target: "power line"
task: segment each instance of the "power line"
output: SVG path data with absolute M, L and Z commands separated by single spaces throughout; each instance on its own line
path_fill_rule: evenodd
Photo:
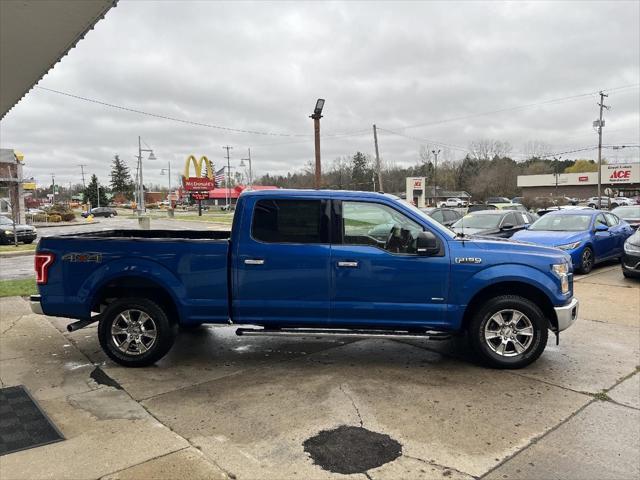
M 403 130 L 427 126 L 431 126 L 483 116 L 512 111 L 534 107 L 558 103 L 562 103 L 598 94 L 600 90 L 571 96 L 560 97 L 539 102 L 521 105 L 482 112 L 428 122 L 400 127 L 395 128 L 398 130 Z M 608 92 L 640 87 L 640 84 L 632 84 L 628 85 L 616 87 L 602 90 Z
M 456 150 L 467 152 L 469 151 L 469 149 L 455 145 L 422 138 L 420 138 L 390 130 L 382 127 L 377 127 L 377 130 L 389 133 L 416 141 L 420 143 L 426 143 L 444 147 Z

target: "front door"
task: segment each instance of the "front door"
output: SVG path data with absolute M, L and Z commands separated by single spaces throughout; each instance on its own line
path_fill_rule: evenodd
M 273 326 L 319 325 L 328 322 L 330 300 L 329 291 L 331 276 L 329 268 L 330 245 L 328 235 L 328 201 L 312 199 L 254 199 L 249 197 L 248 202 L 255 201 L 253 218 L 243 218 L 235 257 L 233 301 L 233 320 L 239 323 L 250 323 Z
M 617 239 L 613 231 L 610 229 L 606 231 L 594 231 L 594 247 L 596 260 L 599 261 L 615 254 L 616 252 L 616 243 Z M 594 223 L 594 230 L 599 224 L 608 228 L 610 228 L 606 220 L 605 215 L 601 213 L 596 216 Z
M 441 255 L 428 257 L 416 255 L 416 235 L 424 229 L 417 223 L 389 205 L 372 202 L 343 201 L 335 208 L 338 219 L 334 224 L 341 230 L 337 244 L 332 245 L 330 262 L 333 278 L 332 299 L 330 319 L 333 326 L 360 326 L 384 328 L 417 328 L 445 326 L 449 276 L 449 259 L 445 252 L 446 245 L 443 241 Z

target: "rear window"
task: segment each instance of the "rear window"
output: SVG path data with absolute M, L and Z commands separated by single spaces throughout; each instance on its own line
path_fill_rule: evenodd
M 322 211 L 322 202 L 318 200 L 259 200 L 255 207 L 252 228 L 252 237 L 256 240 L 269 243 L 328 243 L 323 237 L 321 225 Z

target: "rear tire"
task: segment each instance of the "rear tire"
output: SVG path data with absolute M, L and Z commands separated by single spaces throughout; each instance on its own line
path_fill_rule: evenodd
M 581 261 L 579 269 L 579 273 L 586 274 L 590 273 L 593 268 L 594 264 L 594 257 L 593 250 L 589 247 L 585 247 L 581 256 Z
M 103 314 L 98 327 L 98 335 L 101 346 L 106 354 L 115 362 L 126 367 L 145 367 L 153 364 L 164 356 L 170 350 L 176 337 L 178 328 L 176 322 L 171 322 L 162 307 L 154 301 L 144 298 L 127 297 L 116 301 L 110 304 Z
M 468 333 L 469 340 L 473 350 L 483 363 L 493 368 L 508 369 L 515 369 L 522 368 L 532 363 L 539 358 L 546 346 L 548 337 L 548 323 L 539 307 L 534 303 L 526 298 L 514 295 L 504 295 L 490 299 L 475 312 L 469 326 Z

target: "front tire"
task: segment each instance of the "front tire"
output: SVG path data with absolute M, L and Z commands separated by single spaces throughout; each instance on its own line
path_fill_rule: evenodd
M 514 295 L 503 295 L 489 300 L 474 314 L 469 327 L 469 340 L 474 351 L 483 363 L 493 368 L 512 369 L 522 368 L 532 363 L 539 358 L 546 346 L 548 337 L 548 323 L 539 307 L 534 303 L 526 298 Z
M 590 273 L 593 268 L 594 264 L 594 257 L 593 250 L 589 247 L 585 247 L 582 253 L 581 257 L 581 261 L 579 269 L 581 274 L 586 274 Z
M 107 307 L 99 323 L 98 332 L 99 340 L 103 350 L 112 360 L 121 365 L 128 367 L 145 367 L 153 364 L 164 356 L 171 348 L 177 334 L 177 325 L 169 320 L 168 316 L 159 304 L 146 298 L 124 298 L 114 302 Z

